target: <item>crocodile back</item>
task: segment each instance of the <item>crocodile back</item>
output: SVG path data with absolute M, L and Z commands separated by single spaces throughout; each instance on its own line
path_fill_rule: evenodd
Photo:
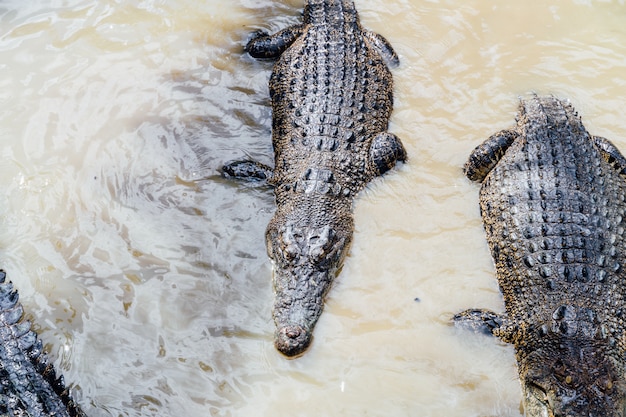
M 275 65 L 270 80 L 270 92 L 273 110 L 273 144 L 275 152 L 274 181 L 278 206 L 287 198 L 291 201 L 298 200 L 297 194 L 306 193 L 308 199 L 314 194 L 332 198 L 352 196 L 373 177 L 368 168 L 369 147 L 375 135 L 387 129 L 393 102 L 391 74 L 379 53 L 368 42 L 361 27 L 352 1 L 313 1 L 307 3 L 304 18 L 305 31 L 281 56 Z M 319 188 L 315 188 L 322 182 L 326 183 Z
M 5 280 L 6 274 L 0 270 L 0 416 L 40 416 L 77 417 L 84 416 L 82 411 L 70 396 L 69 391 L 65 386 L 62 377 L 57 377 L 54 368 L 43 351 L 42 343 L 31 329 L 30 322 L 22 320 L 23 312 L 18 295 L 11 283 Z
M 518 137 L 485 179 L 480 192 L 480 204 L 488 241 L 496 266 L 498 280 L 508 314 L 519 326 L 560 335 L 568 339 L 591 340 L 611 332 L 621 332 L 621 319 L 625 295 L 624 284 L 624 202 L 626 194 L 626 184 L 615 169 L 603 158 L 572 107 L 556 99 L 535 97 L 522 103 L 517 127 Z

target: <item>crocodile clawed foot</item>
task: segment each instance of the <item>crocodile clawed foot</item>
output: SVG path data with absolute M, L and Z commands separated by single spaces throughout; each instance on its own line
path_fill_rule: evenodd
M 252 181 L 265 181 L 271 179 L 273 175 L 273 169 L 256 161 L 243 160 L 241 161 L 233 161 L 228 163 L 221 167 L 220 171 L 224 177 Z
M 280 352 L 289 357 L 293 357 L 299 355 L 305 351 L 311 342 L 311 332 L 308 331 L 301 326 L 297 325 L 288 325 L 281 327 L 277 330 L 275 340 L 275 346 Z

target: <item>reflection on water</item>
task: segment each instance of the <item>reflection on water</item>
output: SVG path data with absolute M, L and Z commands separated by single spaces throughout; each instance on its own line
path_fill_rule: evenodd
M 391 130 L 402 138 L 411 158 L 408 164 L 370 185 L 355 203 L 356 241 L 330 296 L 309 352 L 298 360 L 285 360 L 272 346 L 270 269 L 262 234 L 275 206 L 270 188 L 224 181 L 216 171 L 223 162 L 246 156 L 268 163 L 272 161 L 267 83 L 271 64 L 242 55 L 242 45 L 250 32 L 260 28 L 274 31 L 298 20 L 303 2 L 243 1 L 5 1 L 0 4 L 0 130 L 2 136 L 0 179 L 5 196 L 0 207 L 0 263 L 14 282 L 52 357 L 75 389 L 77 398 L 90 416 L 288 416 L 519 416 L 520 395 L 512 349 L 493 339 L 460 333 L 447 324 L 452 313 L 471 307 L 502 308 L 478 212 L 478 187 L 462 177 L 460 169 L 471 149 L 491 133 L 512 125 L 518 96 L 533 91 L 571 99 L 593 134 L 604 135 L 626 150 L 626 129 L 623 112 L 626 87 L 626 9 L 618 1 L 527 2 L 356 0 L 364 25 L 387 36 L 402 58 L 395 73 L 396 101 Z

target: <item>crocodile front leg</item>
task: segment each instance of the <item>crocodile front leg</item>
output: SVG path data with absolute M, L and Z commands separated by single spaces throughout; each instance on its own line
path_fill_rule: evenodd
M 363 34 L 365 38 L 370 44 L 373 48 L 377 50 L 384 59 L 386 60 L 387 64 L 393 67 L 397 67 L 399 64 L 399 58 L 397 54 L 391 45 L 388 40 L 381 35 L 377 33 L 370 31 L 365 30 Z
M 380 132 L 373 140 L 370 146 L 369 156 L 372 166 L 372 171 L 375 176 L 381 175 L 393 168 L 397 161 L 406 161 L 407 157 L 406 151 L 400 140 L 396 135 L 386 132 Z
M 269 181 L 273 176 L 273 169 L 268 166 L 255 161 L 247 160 L 240 161 L 234 161 L 224 165 L 221 169 L 222 175 L 242 180 L 263 181 Z
M 514 130 L 503 130 L 493 135 L 473 150 L 463 169 L 464 174 L 472 181 L 482 182 L 491 170 L 495 166 L 518 135 Z
M 469 309 L 454 315 L 453 318 L 454 324 L 458 327 L 468 330 L 489 335 L 493 335 L 499 338 L 504 342 L 511 343 L 517 335 L 517 328 L 511 322 L 505 314 L 499 314 L 489 310 L 477 309 Z
M 622 178 L 626 178 L 626 159 L 612 142 L 607 139 L 603 137 L 596 136 L 592 136 L 593 143 L 600 152 L 602 156 L 612 167 L 616 169 Z
M 248 52 L 252 57 L 259 58 L 278 58 L 304 31 L 305 25 L 301 24 L 288 27 L 270 36 L 266 31 L 258 31 L 254 34 L 252 39 L 246 44 L 245 51 Z

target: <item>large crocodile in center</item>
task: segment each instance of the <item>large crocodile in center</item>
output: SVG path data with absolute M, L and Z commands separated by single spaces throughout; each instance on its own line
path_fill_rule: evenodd
M 472 180 L 481 182 L 480 207 L 489 247 L 495 263 L 497 278 L 503 296 L 506 313 L 498 314 L 483 310 L 469 310 L 454 316 L 457 322 L 487 331 L 514 345 L 522 387 L 525 415 L 531 417 L 565 416 L 570 417 L 616 417 L 625 415 L 626 399 L 625 361 L 626 337 L 624 322 L 626 311 L 626 243 L 624 233 L 626 226 L 626 183 L 624 177 L 626 160 L 608 140 L 588 133 L 572 106 L 555 98 L 536 96 L 521 102 L 516 127 L 495 134 L 474 150 L 465 166 L 465 173 Z
M 309 346 L 313 328 L 322 311 L 325 296 L 347 253 L 353 234 L 352 202 L 355 196 L 370 180 L 392 168 L 398 160 L 405 161 L 406 153 L 399 139 L 387 130 L 393 103 L 393 79 L 386 63 L 397 64 L 398 58 L 388 42 L 381 36 L 361 27 L 353 0 L 309 0 L 305 4 L 303 22 L 282 30 L 272 36 L 259 32 L 245 47 L 252 57 L 277 58 L 269 83 L 273 114 L 272 134 L 275 162 L 273 169 L 251 161 L 233 162 L 222 169 L 230 176 L 267 179 L 275 188 L 277 209 L 267 228 L 266 239 L 268 254 L 274 264 L 273 284 L 275 292 L 273 315 L 276 326 L 275 344 L 278 350 L 288 356 L 299 355 Z
M 23 319 L 23 310 L 12 284 L 5 280 L 6 274 L 0 270 L 0 416 L 19 417 L 23 416 L 38 417 L 85 417 L 84 413 L 71 397 L 68 389 L 65 385 L 62 376 L 57 377 L 54 368 L 43 351 L 43 347 L 35 332 L 31 330 L 31 324 Z

